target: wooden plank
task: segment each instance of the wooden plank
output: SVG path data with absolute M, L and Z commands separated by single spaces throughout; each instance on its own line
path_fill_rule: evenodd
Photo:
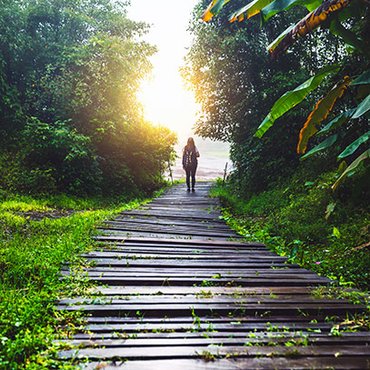
M 97 277 L 91 276 L 89 280 L 94 281 L 100 284 L 123 285 L 127 286 L 134 285 L 169 286 L 173 286 L 177 285 L 182 286 L 195 286 L 193 285 L 203 286 L 207 289 L 208 284 L 203 282 L 206 279 L 198 278 L 192 278 L 194 279 L 173 277 L 165 278 L 167 277 L 161 278 L 156 277 L 150 278 L 124 277 Z M 322 278 L 299 280 L 293 277 L 289 279 L 279 279 L 275 278 L 267 279 L 257 279 L 249 278 L 251 279 L 225 280 L 220 279 L 211 283 L 216 286 L 226 286 L 230 285 L 235 286 L 277 286 L 281 285 L 298 286 L 308 286 L 321 285 L 326 282 L 325 278 Z
M 179 227 L 180 226 L 196 228 L 208 228 L 222 230 L 230 231 L 230 228 L 222 223 L 218 222 L 219 223 L 209 221 L 203 222 L 186 221 L 175 220 L 177 221 L 166 220 L 158 218 L 117 218 L 113 221 L 107 221 L 110 225 L 111 223 L 119 225 L 134 224 L 138 224 L 142 226 L 150 225 Z
M 289 275 L 293 274 L 308 275 L 304 269 L 297 268 L 293 269 L 277 268 L 272 269 L 267 263 L 267 265 L 251 263 L 246 268 L 238 270 L 226 269 L 218 269 L 218 272 L 215 274 L 213 269 L 208 267 L 203 266 L 197 269 L 196 273 L 191 271 L 186 267 L 175 267 L 169 268 L 153 267 L 150 271 L 145 267 L 120 266 L 118 267 L 110 266 L 106 264 L 104 265 L 94 264 L 94 267 L 87 267 L 83 271 L 105 273 L 122 273 L 126 272 L 131 273 L 139 273 L 143 275 L 157 273 L 167 275 L 167 274 L 180 276 L 185 274 L 187 275 L 196 276 L 205 275 L 210 276 L 214 279 L 227 278 L 238 278 L 243 276 L 246 274 L 256 276 L 263 274 L 269 274 L 273 271 L 273 275 L 280 275 L 282 274 Z M 69 270 L 61 270 L 66 273 L 69 273 Z M 316 276 L 312 272 L 311 275 Z M 282 263 L 281 266 L 285 266 Z
M 329 333 L 333 325 L 329 323 L 324 323 L 312 324 L 305 322 L 292 323 L 293 318 L 289 317 L 290 322 L 275 322 L 270 326 L 265 323 L 260 323 L 256 322 L 250 323 L 235 323 L 234 325 L 229 323 L 214 323 L 211 321 L 198 324 L 188 323 L 139 323 L 111 323 L 97 324 L 93 323 L 85 325 L 84 329 L 90 333 L 95 333 L 104 333 L 104 337 L 110 338 L 106 334 L 119 333 L 134 333 L 136 334 L 142 332 L 146 333 L 151 330 L 154 333 L 175 331 L 179 333 L 190 332 L 197 332 L 199 336 L 206 332 L 209 336 L 213 335 L 213 330 L 226 333 L 229 335 L 233 335 L 236 333 L 243 333 L 243 335 L 256 334 L 267 331 L 269 327 L 273 326 L 278 331 L 288 330 L 319 331 Z M 210 323 L 212 323 L 211 329 L 210 331 Z M 77 334 L 73 337 L 77 338 Z
M 303 358 L 283 358 L 279 357 L 267 358 L 254 358 L 246 359 L 242 358 L 220 359 L 216 359 L 212 361 L 207 361 L 200 359 L 160 360 L 141 361 L 143 360 L 108 363 L 93 362 L 81 365 L 83 370 L 94 370 L 98 369 L 111 370 L 142 370 L 146 369 L 155 370 L 182 370 L 186 369 L 193 370 L 240 370 L 263 369 L 267 370 L 286 369 L 292 370 L 297 369 L 303 370 L 322 369 L 350 370 L 369 369 L 369 360 L 365 358 L 361 358 L 357 356 L 341 356 L 337 358 L 331 356 L 311 357 L 310 356 Z
M 125 303 L 146 305 L 151 304 L 165 304 L 167 303 L 171 305 L 180 303 L 191 305 L 199 303 L 211 304 L 228 304 L 232 303 L 236 305 L 249 303 L 256 304 L 266 304 L 270 303 L 287 304 L 311 303 L 316 305 L 331 304 L 337 304 L 350 303 L 346 300 L 328 299 L 316 299 L 311 296 L 288 296 L 288 295 L 271 298 L 267 296 L 262 297 L 258 296 L 237 297 L 220 295 L 218 296 L 187 296 L 180 296 L 176 295 L 166 296 L 163 295 L 159 296 L 126 296 L 121 298 L 119 297 L 101 297 L 99 300 L 99 304 L 104 304 L 104 302 L 111 305 L 118 304 L 125 304 Z M 73 298 L 67 298 L 59 300 L 59 305 L 82 304 L 94 304 L 97 298 L 78 297 Z
M 165 243 L 169 243 L 177 247 L 177 245 L 196 245 L 200 246 L 205 245 L 218 247 L 216 246 L 233 246 L 242 248 L 243 247 L 249 247 L 257 245 L 258 246 L 264 246 L 264 244 L 256 242 L 249 243 L 240 241 L 208 240 L 207 241 L 194 238 L 192 239 L 180 239 L 182 240 L 166 239 L 156 240 L 152 238 L 132 238 L 126 243 L 139 243 L 144 244 L 149 243 L 153 243 L 155 242 L 159 244 Z M 104 236 L 100 236 L 98 235 L 95 239 L 100 240 L 122 240 L 121 238 L 117 237 L 111 237 L 111 238 Z
M 292 339 L 296 339 L 297 343 L 304 341 L 305 345 L 315 344 L 316 345 L 329 345 L 333 346 L 340 345 L 365 345 L 370 344 L 370 335 L 364 336 L 329 337 L 326 335 L 307 335 L 307 337 L 300 333 L 281 333 L 275 333 L 275 336 L 256 338 L 249 338 L 244 335 L 231 338 L 227 337 L 212 337 L 208 338 L 200 337 L 164 338 L 135 338 L 133 339 L 129 337 L 125 339 L 75 339 L 71 341 L 57 341 L 60 343 L 69 343 L 80 348 L 95 347 L 115 348 L 120 347 L 162 347 L 187 346 L 222 345 L 243 346 L 253 344 L 259 344 L 267 346 L 271 345 L 272 340 L 276 344 L 283 344 L 287 342 L 293 343 Z
M 310 294 L 312 288 L 306 287 L 283 287 L 279 286 L 275 287 L 192 287 L 171 287 L 165 286 L 158 288 L 159 287 L 141 286 L 135 286 L 129 287 L 115 286 L 105 287 L 101 286 L 95 288 L 95 292 L 100 295 L 144 295 L 176 295 L 199 294 L 203 292 L 209 292 L 212 294 L 219 294 L 240 296 L 245 295 L 268 295 L 272 294 L 277 295 L 303 294 L 302 295 Z
M 126 230 L 112 229 L 96 228 L 103 234 L 109 236 L 121 236 L 128 239 L 133 238 L 141 237 L 162 238 L 171 238 L 175 239 L 178 238 L 187 239 L 195 237 L 207 240 L 217 237 L 219 239 L 230 239 L 228 238 L 237 239 L 241 239 L 241 237 L 237 235 L 227 234 L 220 234 L 209 232 L 200 232 L 194 231 L 188 233 L 174 230 L 174 232 L 170 232 L 164 231 L 162 232 L 158 231 L 134 231 Z
M 92 332 L 84 334 L 80 333 L 73 336 L 73 341 L 79 342 L 96 341 L 123 341 L 132 340 L 139 341 L 156 340 L 167 341 L 169 346 L 175 343 L 186 345 L 194 340 L 201 340 L 206 341 L 203 343 L 219 342 L 225 340 L 242 340 L 244 344 L 247 340 L 251 343 L 260 343 L 264 345 L 269 345 L 272 339 L 275 341 L 287 341 L 293 338 L 304 339 L 306 338 L 316 344 L 320 343 L 335 344 L 339 343 L 352 344 L 358 343 L 363 344 L 368 344 L 370 340 L 369 334 L 360 332 L 354 333 L 342 333 L 341 336 L 330 336 L 323 330 L 319 333 L 312 332 L 304 328 L 296 331 L 293 327 L 290 331 L 275 331 L 272 333 L 265 333 L 267 326 L 262 330 L 256 331 L 235 331 L 231 335 L 229 331 L 208 331 L 206 337 L 203 331 L 162 331 L 158 330 L 148 331 L 138 331 L 133 336 L 131 332 L 125 334 L 117 332 L 107 333 L 102 333 Z M 59 339 L 59 341 L 68 343 L 71 339 Z
M 364 308 L 344 303 L 316 305 L 307 303 L 291 304 L 278 304 L 274 303 L 262 304 L 237 304 L 195 303 L 191 305 L 177 303 L 179 304 L 162 304 L 154 303 L 150 305 L 134 304 L 125 303 L 127 304 L 108 304 L 100 305 L 92 304 L 70 305 L 72 306 L 58 305 L 55 307 L 59 310 L 72 311 L 81 311 L 98 316 L 110 316 L 114 315 L 121 316 L 137 316 L 138 312 L 145 317 L 158 317 L 158 315 L 173 317 L 181 315 L 190 315 L 194 312 L 199 316 L 213 314 L 221 315 L 236 314 L 248 314 L 252 315 L 261 314 L 268 312 L 272 315 L 277 314 L 291 315 L 292 319 L 296 316 L 304 314 L 311 314 L 327 316 L 329 312 L 332 315 L 336 314 L 353 313 L 360 312 Z
M 179 227 L 175 228 L 160 228 L 150 227 L 142 228 L 133 226 L 123 227 L 112 225 L 104 225 L 97 229 L 105 232 L 106 233 L 119 233 L 117 232 L 128 234 L 135 232 L 145 235 L 148 234 L 159 234 L 182 235 L 190 235 L 220 237 L 233 237 L 240 238 L 240 235 L 238 235 L 234 232 L 217 231 L 209 229 L 197 230 L 189 228 L 183 228 Z
M 144 254 L 155 254 L 168 255 L 173 257 L 175 255 L 183 256 L 190 255 L 201 255 L 205 257 L 212 256 L 229 256 L 234 257 L 253 256 L 257 254 L 262 254 L 275 255 L 270 252 L 264 249 L 254 251 L 246 250 L 236 250 L 230 249 L 230 251 L 221 248 L 213 250 L 211 249 L 187 248 L 171 248 L 159 247 L 155 248 L 151 247 L 140 247 L 118 246 L 112 245 L 110 246 L 99 247 L 95 252 L 109 252 L 114 253 L 117 258 L 124 253 L 127 254 L 133 254 L 137 253 Z M 288 265 L 291 266 L 298 266 L 296 265 Z M 284 266 L 288 267 L 287 265 Z
M 87 276 L 94 277 L 141 278 L 188 279 L 194 279 L 194 281 L 202 281 L 207 280 L 214 283 L 234 281 L 236 282 L 251 279 L 256 279 L 256 276 L 259 277 L 259 270 L 251 271 L 245 270 L 233 273 L 230 272 L 224 275 L 215 275 L 212 270 L 202 272 L 197 270 L 196 272 L 186 271 L 180 272 L 175 268 L 171 271 L 150 271 L 152 272 L 138 270 L 136 271 L 129 268 L 123 269 L 111 269 L 108 267 L 106 268 L 96 269 L 92 268 L 86 269 Z M 261 271 L 261 281 L 268 280 L 276 278 L 281 279 L 287 279 L 312 280 L 317 281 L 317 275 L 305 273 L 304 271 L 300 272 L 285 270 L 280 271 L 270 269 L 271 273 Z M 65 272 L 64 275 L 69 275 L 69 272 Z
M 195 220 L 191 218 L 185 217 L 187 216 L 182 217 L 178 217 L 172 216 L 147 214 L 147 215 L 142 214 L 140 215 L 130 215 L 122 214 L 114 219 L 118 222 L 138 221 L 142 220 L 148 222 L 156 223 L 158 222 L 168 224 L 193 224 L 195 223 L 201 225 L 205 225 L 209 224 L 222 227 L 225 227 L 225 222 L 220 219 L 219 217 L 215 218 L 206 218 L 208 219 L 203 218 Z
M 86 259 L 102 263 L 107 263 L 113 265 L 142 266 L 162 266 L 171 267 L 183 265 L 189 267 L 200 268 L 198 267 L 204 266 L 216 268 L 221 268 L 223 267 L 228 268 L 231 266 L 235 266 L 235 268 L 243 268 L 244 264 L 249 263 L 272 263 L 270 264 L 279 263 L 283 263 L 286 261 L 286 257 L 264 256 L 260 256 L 256 255 L 247 259 L 229 258 L 221 260 L 212 260 L 205 258 L 190 259 L 180 258 L 131 258 L 126 258 L 126 255 L 120 259 L 110 258 L 105 258 L 85 257 Z
M 191 225 L 181 225 L 175 224 L 169 225 L 149 223 L 122 222 L 112 221 L 105 221 L 102 227 L 104 229 L 123 230 L 127 231 L 134 230 L 154 231 L 161 230 L 171 232 L 175 230 L 179 233 L 181 231 L 186 233 L 199 232 L 210 232 L 220 234 L 227 234 L 238 235 L 229 229 L 225 228 L 221 228 L 216 226 L 209 226 L 199 225 L 195 226 Z
M 170 250 L 166 249 L 161 254 L 157 253 L 162 251 L 158 247 L 158 249 L 153 248 L 143 249 L 143 250 L 154 255 L 159 254 L 162 258 L 167 255 L 170 258 L 177 258 L 176 256 L 180 256 L 178 258 L 185 258 L 183 257 L 192 258 L 213 259 L 222 258 L 237 259 L 252 258 L 258 256 L 266 256 L 275 257 L 277 255 L 267 250 L 251 251 L 247 250 L 237 251 L 232 250 L 228 252 L 227 250 L 220 249 L 212 251 L 210 250 L 195 249 L 179 250 L 174 249 Z M 123 245 L 122 248 L 107 249 L 99 250 L 87 253 L 81 255 L 83 256 L 91 256 L 98 257 L 102 258 L 121 257 L 129 252 Z M 136 248 L 136 252 L 137 250 L 140 255 L 141 248 Z M 286 267 L 290 267 L 287 264 Z
M 151 239 L 151 241 L 147 241 L 143 240 L 142 242 L 132 239 L 126 240 L 122 242 L 121 240 L 115 241 L 103 240 L 101 244 L 108 247 L 125 247 L 148 248 L 167 248 L 172 250 L 191 249 L 201 249 L 206 251 L 229 250 L 232 252 L 235 251 L 254 251 L 255 253 L 259 251 L 268 250 L 265 246 L 260 244 L 254 243 L 238 243 L 238 245 L 226 244 L 230 242 L 226 240 L 224 245 L 210 244 L 210 240 L 179 239 L 175 240 L 171 239 Z M 189 243 L 189 241 L 193 241 L 193 243 Z M 173 242 L 168 241 L 172 240 Z
M 210 333 L 218 333 L 228 327 L 239 328 L 242 324 L 242 332 L 255 330 L 274 331 L 288 331 L 292 329 L 296 330 L 298 324 L 304 330 L 319 328 L 331 328 L 336 324 L 333 322 L 324 321 L 312 322 L 312 318 L 319 318 L 312 316 L 308 317 L 303 315 L 294 317 L 294 322 L 291 316 L 275 315 L 272 317 L 248 315 L 236 315 L 232 317 L 226 316 L 200 316 L 198 323 L 193 316 L 185 315 L 187 316 L 165 317 L 134 317 L 104 316 L 106 317 L 92 316 L 86 317 L 85 322 L 89 324 L 138 324 L 142 325 L 161 324 L 173 324 L 177 325 L 184 324 L 190 324 L 194 326 L 200 323 L 217 325 L 218 330 Z M 348 334 L 355 335 L 367 333 L 368 332 L 344 333 L 343 334 Z M 171 333 L 175 335 L 175 332 Z
M 173 213 L 168 212 L 149 210 L 136 210 L 134 211 L 127 211 L 123 213 L 121 213 L 121 215 L 130 216 L 159 216 L 163 218 L 179 219 L 198 220 L 202 221 L 203 220 L 213 220 L 217 219 L 221 215 L 219 214 L 210 214 L 206 212 L 205 213 L 201 215 L 188 213 L 188 214 L 181 212 L 176 212 L 178 213 L 172 212 Z
M 123 347 L 115 348 L 102 348 L 84 349 L 61 351 L 58 355 L 62 358 L 78 358 L 83 359 L 87 357 L 96 360 L 113 358 L 130 359 L 163 359 L 200 358 L 204 352 L 218 357 L 233 354 L 237 358 L 262 356 L 287 357 L 294 353 L 296 357 L 309 356 L 334 356 L 339 353 L 339 356 L 349 356 L 353 357 L 360 356 L 369 356 L 369 350 L 367 346 L 353 345 L 340 345 L 332 346 L 328 345 L 312 346 L 287 347 L 278 345 L 269 347 L 259 346 L 196 346 L 192 347 L 180 346 L 170 348 L 166 347 L 148 347 L 144 350 L 139 347 L 135 347 L 127 348 Z

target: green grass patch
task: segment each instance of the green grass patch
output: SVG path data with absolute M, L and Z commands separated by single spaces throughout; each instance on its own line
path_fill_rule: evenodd
M 305 182 L 294 178 L 289 180 L 288 185 L 281 185 L 246 199 L 241 198 L 235 191 L 231 183 L 223 185 L 220 181 L 212 191 L 212 195 L 220 198 L 224 206 L 223 217 L 230 226 L 250 241 L 260 241 L 264 243 L 271 249 L 281 255 L 286 256 L 294 263 L 298 263 L 304 267 L 331 278 L 344 285 L 368 290 L 370 281 L 370 256 L 368 242 L 370 215 L 365 202 L 362 208 L 346 200 L 342 200 L 331 191 L 330 187 L 332 174 L 327 172 L 314 182 Z
M 83 252 L 89 251 L 97 247 L 92 237 L 98 224 L 124 210 L 135 208 L 149 199 L 136 199 L 129 201 L 125 198 L 105 199 L 101 198 L 87 199 L 72 198 L 64 195 L 52 197 L 38 198 L 3 194 L 0 206 L 0 369 L 73 368 L 71 364 L 58 362 L 56 358 L 57 349 L 52 341 L 64 335 L 62 326 L 67 325 L 72 328 L 79 324 L 79 314 L 69 314 L 56 311 L 54 307 L 55 300 L 63 296 L 83 293 L 90 286 L 83 275 L 61 281 L 60 273 L 63 263 L 68 262 L 77 270 L 85 262 L 78 256 Z M 32 212 L 46 212 L 47 217 L 58 211 L 58 218 L 45 217 L 38 221 L 31 219 Z M 74 212 L 67 217 L 60 217 L 62 211 L 67 209 Z

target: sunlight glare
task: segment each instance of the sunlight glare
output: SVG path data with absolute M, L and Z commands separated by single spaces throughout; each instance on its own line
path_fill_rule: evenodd
M 154 124 L 168 127 L 178 135 L 178 143 L 175 148 L 178 154 L 178 158 L 173 168 L 174 178 L 181 178 L 184 174 L 181 162 L 182 149 L 189 135 L 195 137 L 196 144 L 201 154 L 200 164 L 198 170 L 198 179 L 208 179 L 223 175 L 223 169 L 228 159 L 229 146 L 225 143 L 219 142 L 212 142 L 208 139 L 202 139 L 194 135 L 193 129 L 197 119 L 198 114 L 201 110 L 197 103 L 193 92 L 186 89 L 179 70 L 185 64 L 184 58 L 191 43 L 191 35 L 187 30 L 192 11 L 198 0 L 175 1 L 171 0 L 131 0 L 131 5 L 128 12 L 129 17 L 135 20 L 148 22 L 151 26 L 150 32 L 145 35 L 145 41 L 158 47 L 158 51 L 151 59 L 153 70 L 152 75 L 142 83 L 138 97 L 143 106 L 143 115 L 145 119 Z M 172 16 L 175 8 L 177 16 Z
M 159 63 L 155 61 L 155 69 L 152 78 L 144 81 L 138 95 L 139 99 L 143 105 L 144 113 L 144 117 L 148 120 L 156 124 L 160 124 L 168 127 L 175 132 L 181 137 L 187 136 L 191 134 L 191 130 L 195 122 L 197 112 L 199 108 L 195 101 L 194 94 L 190 91 L 185 89 L 183 82 L 177 70 L 170 66 L 164 61 L 164 63 Z
M 138 97 L 143 105 L 144 118 L 153 123 L 169 127 L 178 134 L 180 140 L 192 134 L 192 129 L 195 123 L 197 112 L 200 110 L 195 101 L 194 93 L 186 89 L 179 70 L 184 64 L 184 57 L 191 42 L 191 36 L 187 31 L 188 24 L 192 10 L 197 0 L 176 3 L 177 11 L 184 16 L 178 17 L 172 17 L 173 5 L 173 0 L 159 0 L 155 2 L 151 0 L 132 0 L 129 10 L 129 16 L 137 20 L 144 20 L 151 25 L 150 31 L 145 37 L 146 41 L 158 47 L 158 51 L 151 59 L 153 67 L 152 76 L 142 83 Z

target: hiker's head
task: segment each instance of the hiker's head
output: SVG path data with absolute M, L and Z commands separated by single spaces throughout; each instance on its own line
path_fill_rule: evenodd
M 187 141 L 187 145 L 188 147 L 192 147 L 195 146 L 194 139 L 191 137 L 189 137 Z

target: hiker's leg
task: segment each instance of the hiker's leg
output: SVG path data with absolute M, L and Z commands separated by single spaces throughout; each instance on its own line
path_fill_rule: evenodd
M 192 189 L 196 188 L 195 187 L 196 180 L 195 177 L 197 168 L 197 164 L 194 166 L 193 166 L 191 175 L 192 179 Z
M 190 168 L 187 168 L 185 169 L 186 173 L 186 184 L 189 191 L 190 189 L 190 172 L 191 172 Z

